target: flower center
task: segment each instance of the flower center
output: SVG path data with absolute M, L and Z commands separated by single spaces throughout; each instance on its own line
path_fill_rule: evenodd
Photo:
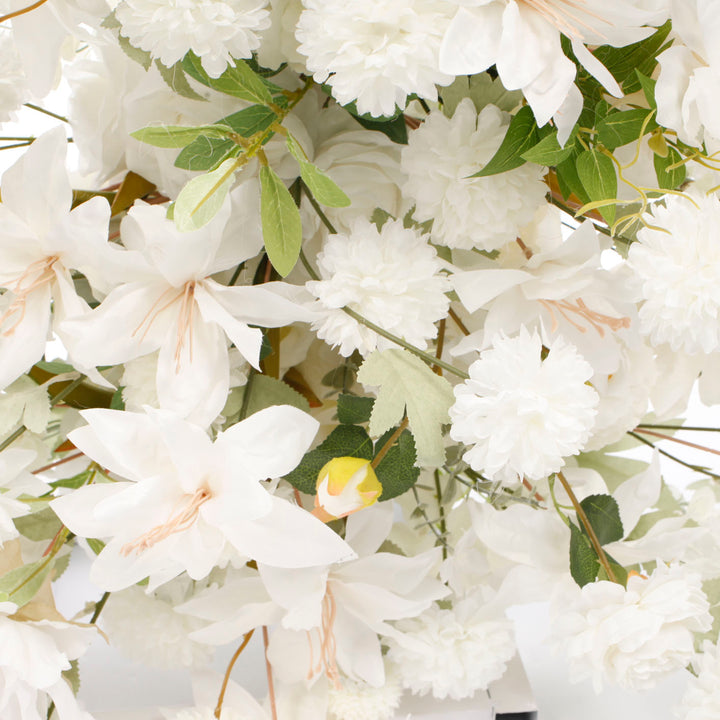
M 140 341 L 144 339 L 154 322 L 163 311 L 180 301 L 180 307 L 177 320 L 177 331 L 174 357 L 176 365 L 176 372 L 179 372 L 181 356 L 187 336 L 189 340 L 190 361 L 192 362 L 193 350 L 193 340 L 192 329 L 195 305 L 194 295 L 196 284 L 194 280 L 186 283 L 178 290 L 174 288 L 169 288 L 162 293 L 148 311 L 132 334 L 132 338 L 142 330 Z
M 569 37 L 582 40 L 583 36 L 582 27 L 604 37 L 594 28 L 577 15 L 578 10 L 602 22 L 609 23 L 604 18 L 587 8 L 587 0 L 518 0 L 539 13 L 562 33 Z
M 308 636 L 310 648 L 310 667 L 307 679 L 311 680 L 316 673 L 323 671 L 336 690 L 341 688 L 340 678 L 336 660 L 336 639 L 334 633 L 334 625 L 337 608 L 331 588 L 328 585 L 322 604 L 321 627 L 317 629 L 320 645 L 320 656 L 316 665 L 314 661 L 313 644 L 309 631 Z
M 25 316 L 27 299 L 30 293 L 48 283 L 55 277 L 53 266 L 60 258 L 56 255 L 43 258 L 29 265 L 16 281 L 14 286 L 8 289 L 14 296 L 10 305 L 0 317 L 0 328 L 10 317 L 17 316 L 11 326 L 2 332 L 4 336 L 12 335 Z
M 626 317 L 617 318 L 594 311 L 587 307 L 582 298 L 578 298 L 574 304 L 566 300 L 559 301 L 555 300 L 538 300 L 541 304 L 549 310 L 552 320 L 551 332 L 555 332 L 558 328 L 558 321 L 555 310 L 568 322 L 580 332 L 585 333 L 588 329 L 577 321 L 573 319 L 572 315 L 582 318 L 596 330 L 600 337 L 604 337 L 603 324 L 616 332 L 622 328 L 628 328 L 631 323 L 630 318 Z
M 191 495 L 186 493 L 176 505 L 176 510 L 167 521 L 153 528 L 140 536 L 133 541 L 124 545 L 119 552 L 124 556 L 128 556 L 133 552 L 139 554 L 153 546 L 157 543 L 176 533 L 189 529 L 197 518 L 200 507 L 213 496 L 207 488 L 200 488 Z

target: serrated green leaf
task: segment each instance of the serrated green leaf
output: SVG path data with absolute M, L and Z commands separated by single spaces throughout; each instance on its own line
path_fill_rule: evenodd
M 597 124 L 598 140 L 611 151 L 617 148 L 635 141 L 641 137 L 641 133 L 646 134 L 657 128 L 657 124 L 652 118 L 648 120 L 649 116 L 654 115 L 654 111 L 640 108 L 619 112 L 613 112 Z
M 658 187 L 665 190 L 675 190 L 685 182 L 687 174 L 686 164 L 682 164 L 672 169 L 668 170 L 671 166 L 677 164 L 683 159 L 679 152 L 673 147 L 668 147 L 668 153 L 666 157 L 654 154 L 653 161 L 658 183 Z
M 183 148 L 202 136 L 215 139 L 224 139 L 235 131 L 229 126 L 216 123 L 216 124 L 196 126 L 192 127 L 164 125 L 158 126 L 149 126 L 130 133 L 131 137 L 150 145 L 163 148 Z
M 223 205 L 234 179 L 237 164 L 235 159 L 227 159 L 214 171 L 192 179 L 182 189 L 175 202 L 173 218 L 177 228 L 182 232 L 188 232 L 196 230 L 210 222 Z
M 522 101 L 522 92 L 518 90 L 509 91 L 503 85 L 499 78 L 493 78 L 486 72 L 470 76 L 458 76 L 451 85 L 440 89 L 443 113 L 448 117 L 452 118 L 460 102 L 466 97 L 470 98 L 479 114 L 485 106 L 491 104 L 507 112 L 514 110 Z
M 208 102 L 205 98 L 194 90 L 190 85 L 183 69 L 181 60 L 168 68 L 156 59 L 155 64 L 166 84 L 176 93 L 181 96 L 186 98 L 203 102 Z
M 358 425 L 340 425 L 334 429 L 318 447 L 306 454 L 297 468 L 283 478 L 300 491 L 312 495 L 316 494 L 316 486 L 318 474 L 324 465 L 335 457 L 355 457 L 371 460 L 373 455 L 373 444 L 366 430 Z
M 39 541 L 48 540 L 54 537 L 63 525 L 51 507 L 47 507 L 39 511 L 25 516 L 15 518 L 14 523 L 18 531 L 25 537 L 34 541 Z
M 358 380 L 365 385 L 379 387 L 370 420 L 370 433 L 377 437 L 392 427 L 399 424 L 407 410 L 409 426 L 414 438 L 417 452 L 417 463 L 420 467 L 443 465 L 445 454 L 441 427 L 449 422 L 448 410 L 454 401 L 452 387 L 446 379 L 434 373 L 422 360 L 402 349 L 389 349 L 382 352 L 376 351 L 366 358 L 358 373 Z
M 357 367 L 352 363 L 345 362 L 341 365 L 331 370 L 323 376 L 321 381 L 322 385 L 336 389 L 340 389 L 344 390 L 350 387 L 355 383 Z
M 614 164 L 610 158 L 597 150 L 591 149 L 579 154 L 576 162 L 577 174 L 588 196 L 590 201 L 596 201 L 613 199 L 617 198 L 617 177 Z M 613 204 L 599 209 L 599 211 L 607 223 L 611 225 L 615 222 L 616 208 Z
M 252 381 L 249 400 L 246 410 L 247 417 L 265 408 L 278 405 L 290 405 L 298 408 L 306 412 L 310 412 L 310 407 L 306 398 L 281 380 L 263 374 L 255 374 Z M 245 385 L 246 392 L 249 385 Z
M 12 570 L 0 578 L 0 592 L 6 593 L 9 601 L 21 607 L 30 602 L 39 590 L 53 566 L 53 562 L 45 558 Z
M 557 134 L 553 133 L 546 136 L 538 143 L 522 154 L 522 158 L 526 161 L 545 166 L 555 166 L 572 155 L 575 149 L 571 144 L 562 149 L 557 140 Z
M 152 64 L 152 58 L 151 53 L 136 47 L 130 43 L 129 39 L 122 35 L 118 35 L 118 44 L 123 51 L 128 57 L 142 66 L 147 71 Z
M 572 577 L 579 586 L 582 587 L 594 581 L 597 577 L 600 566 L 598 559 L 590 542 L 586 535 L 577 527 L 571 522 L 570 527 L 571 533 L 569 554 L 570 570 Z
M 110 404 L 110 409 L 117 410 L 125 410 L 125 403 L 123 397 L 123 387 L 117 389 L 113 394 Z
M 604 494 L 596 494 L 584 498 L 580 503 L 601 545 L 620 540 L 625 536 L 617 502 L 612 496 Z
M 241 154 L 242 148 L 231 139 L 216 139 L 200 136 L 184 148 L 178 155 L 174 163 L 176 167 L 193 171 L 213 171 L 223 162 L 229 159 L 234 158 Z
M 532 109 L 528 106 L 524 106 L 513 116 L 503 141 L 495 154 L 482 169 L 470 177 L 485 177 L 511 170 L 524 164 L 523 154 L 539 143 L 540 137 Z
M 78 694 L 80 687 L 80 682 L 79 665 L 77 660 L 73 660 L 70 662 L 71 668 L 62 671 L 62 676 L 70 686 L 74 695 Z
M 260 168 L 261 196 L 261 215 L 264 243 L 269 260 L 280 275 L 285 277 L 292 271 L 298 259 L 302 243 L 302 230 L 300 213 L 288 190 L 277 174 L 268 165 Z
M 374 403 L 374 399 L 369 397 L 358 396 L 347 394 L 339 394 L 337 401 L 337 413 L 339 422 L 343 424 L 361 424 L 369 421 Z
M 383 488 L 378 500 L 385 501 L 401 495 L 411 488 L 417 482 L 421 469 L 415 466 L 416 458 L 415 445 L 412 434 L 408 431 L 404 431 L 400 436 L 395 444 L 387 453 L 376 467 L 375 472 Z M 390 438 L 396 429 L 391 427 L 375 444 L 375 455 L 381 449 Z
M 202 62 L 193 52 L 189 52 L 182 61 L 182 66 L 186 73 L 202 84 L 223 93 L 254 103 L 269 105 L 273 102 L 272 95 L 265 80 L 254 72 L 243 60 L 235 60 L 235 66 L 230 66 L 217 78 L 210 77 L 202 66 Z

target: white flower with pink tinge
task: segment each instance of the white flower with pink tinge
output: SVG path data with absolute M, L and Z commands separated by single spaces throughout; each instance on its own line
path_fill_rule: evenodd
M 51 506 L 67 527 L 81 537 L 110 538 L 91 568 L 91 579 L 109 592 L 125 588 L 149 576 L 151 590 L 185 571 L 195 580 L 206 577 L 214 567 L 225 562 L 232 552 L 272 566 L 298 568 L 345 560 L 354 556 L 352 549 L 335 533 L 309 513 L 265 490 L 260 481 L 285 475 L 297 466 L 317 432 L 318 422 L 295 407 L 275 406 L 260 411 L 218 435 L 214 443 L 202 429 L 168 412 L 148 409 L 147 414 L 97 409 L 82 412 L 89 424 L 72 432 L 68 437 L 86 455 L 128 481 L 89 485 L 53 501 Z

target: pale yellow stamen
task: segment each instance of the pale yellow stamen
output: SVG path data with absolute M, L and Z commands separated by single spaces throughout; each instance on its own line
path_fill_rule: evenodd
M 574 305 L 566 300 L 561 301 L 551 300 L 539 300 L 539 302 L 549 310 L 552 320 L 551 332 L 555 332 L 558 328 L 558 321 L 554 311 L 558 311 L 562 317 L 580 332 L 585 333 L 587 328 L 572 318 L 568 313 L 576 314 L 592 326 L 598 333 L 600 337 L 604 337 L 603 325 L 607 326 L 613 331 L 617 331 L 623 328 L 628 328 L 631 323 L 630 318 L 626 317 L 617 318 L 594 311 L 587 307 L 582 298 L 578 298 Z
M 316 674 L 323 671 L 336 690 L 341 688 L 340 677 L 336 659 L 336 641 L 334 633 L 334 625 L 337 609 L 332 591 L 328 585 L 322 604 L 321 627 L 317 629 L 320 646 L 320 658 L 315 665 L 312 639 L 309 632 L 308 637 L 310 648 L 310 667 L 307 678 L 309 681 Z
M 59 260 L 58 255 L 49 256 L 30 264 L 18 278 L 14 286 L 8 289 L 14 296 L 12 302 L 0 318 L 0 328 L 12 315 L 19 314 L 13 324 L 3 332 L 4 337 L 12 335 L 17 327 L 23 320 L 25 316 L 27 299 L 31 292 L 52 281 L 55 276 L 53 265 Z
M 142 330 L 140 341 L 144 339 L 153 323 L 162 312 L 180 300 L 180 308 L 178 313 L 176 343 L 174 357 L 176 364 L 176 372 L 179 372 L 181 356 L 185 343 L 185 336 L 189 335 L 189 345 L 190 359 L 192 363 L 193 351 L 193 340 L 192 329 L 195 305 L 194 294 L 196 285 L 195 281 L 189 281 L 183 285 L 181 289 L 169 288 L 161 294 L 143 318 L 131 336 L 133 337 Z M 173 295 L 170 299 L 162 304 L 168 295 Z
M 610 24 L 608 20 L 586 7 L 588 0 L 519 0 L 529 7 L 535 10 L 544 17 L 561 32 L 571 38 L 583 40 L 582 27 L 595 33 L 606 40 L 608 39 L 569 8 L 580 10 L 587 15 L 607 24 Z
M 178 504 L 182 507 L 164 523 L 153 528 L 140 536 L 133 541 L 124 545 L 120 551 L 121 555 L 127 556 L 134 552 L 140 553 L 148 549 L 157 543 L 176 533 L 189 529 L 197 518 L 200 507 L 213 496 L 207 488 L 200 488 L 193 495 L 187 494 L 182 497 Z

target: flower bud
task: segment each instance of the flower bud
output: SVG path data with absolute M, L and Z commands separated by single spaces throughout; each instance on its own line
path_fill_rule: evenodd
M 325 464 L 318 475 L 314 515 L 325 521 L 344 517 L 375 503 L 382 491 L 382 487 L 369 460 L 352 457 L 337 457 Z

